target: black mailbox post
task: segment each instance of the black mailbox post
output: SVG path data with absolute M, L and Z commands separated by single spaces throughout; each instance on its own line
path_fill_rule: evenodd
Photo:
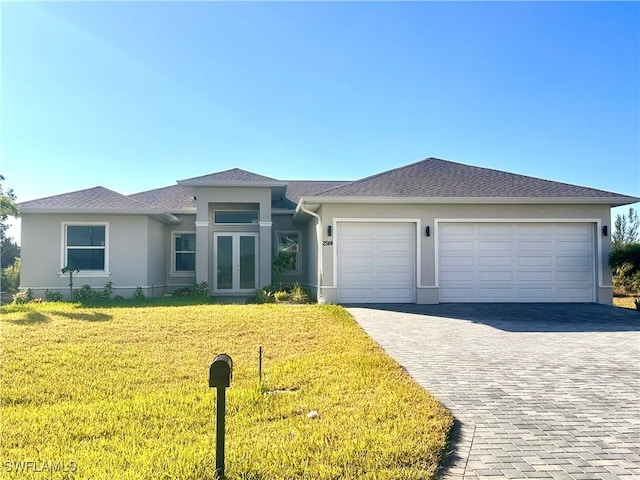
M 226 354 L 219 354 L 214 359 L 210 367 L 209 374 L 209 387 L 216 388 L 217 405 L 216 410 L 216 473 L 219 479 L 224 477 L 224 459 L 225 437 L 226 388 L 230 387 L 232 377 L 233 363 L 231 357 Z

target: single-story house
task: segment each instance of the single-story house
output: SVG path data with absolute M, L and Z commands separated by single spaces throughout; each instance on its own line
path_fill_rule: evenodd
M 112 281 L 115 293 L 128 297 L 139 286 L 150 297 L 206 281 L 212 295 L 246 295 L 275 282 L 272 263 L 280 251 L 288 258 L 288 269 L 284 274 L 284 283 L 305 283 L 321 303 L 550 302 L 612 302 L 611 274 L 607 260 L 611 247 L 610 208 L 639 201 L 631 196 L 431 158 L 354 181 L 315 181 L 279 180 L 238 169 L 233 169 L 179 181 L 175 185 L 126 196 L 102 186 L 21 203 L 22 227 L 21 250 L 21 285 L 41 297 L 46 289 L 66 293 L 69 278 L 60 271 L 69 264 L 79 270 L 73 284 L 99 288 Z

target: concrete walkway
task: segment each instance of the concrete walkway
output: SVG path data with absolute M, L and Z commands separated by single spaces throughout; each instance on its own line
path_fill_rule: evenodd
M 442 480 L 511 479 L 629 480 L 640 479 L 640 313 L 596 304 L 547 305 L 535 304 L 469 304 L 465 305 L 382 305 L 348 306 L 349 311 L 368 334 L 402 365 L 417 382 L 443 402 L 456 417 L 451 449 L 440 476 Z

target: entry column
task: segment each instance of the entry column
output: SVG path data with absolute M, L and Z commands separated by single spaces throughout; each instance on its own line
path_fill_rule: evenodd
M 195 221 L 196 229 L 196 283 L 209 282 L 209 221 Z
M 271 284 L 272 260 L 272 253 L 271 249 L 272 241 L 272 237 L 271 233 L 272 229 L 272 221 L 259 221 L 259 233 L 260 231 L 259 240 L 259 287 L 267 286 Z

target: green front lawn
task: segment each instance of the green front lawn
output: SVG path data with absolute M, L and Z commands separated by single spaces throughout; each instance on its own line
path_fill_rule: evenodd
M 360 329 L 344 309 L 334 306 L 226 305 L 84 308 L 74 304 L 42 304 L 2 307 L 0 346 L 1 361 L 0 478 L 214 479 L 215 390 L 208 388 L 208 366 L 216 353 L 227 352 L 234 360 L 233 382 L 227 393 L 227 440 L 226 471 L 228 479 L 431 479 L 445 448 L 452 421 L 451 414 L 413 382 L 398 364 L 388 358 Z M 265 348 L 263 384 L 258 381 L 258 346 Z M 306 415 L 314 409 L 320 418 L 310 419 Z

